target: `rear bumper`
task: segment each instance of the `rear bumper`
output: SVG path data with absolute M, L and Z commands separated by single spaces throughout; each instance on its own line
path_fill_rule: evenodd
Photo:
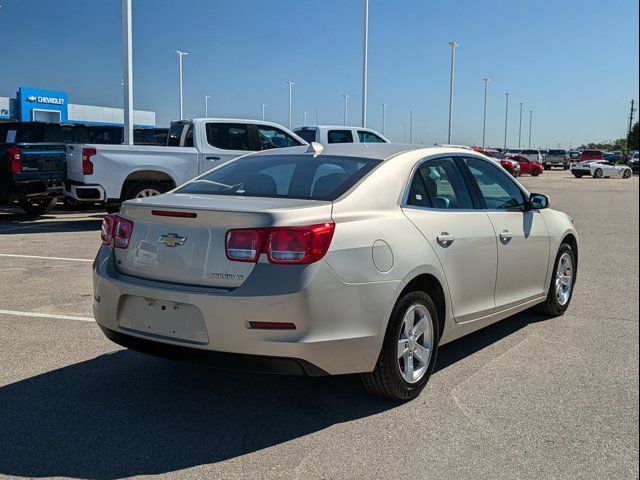
M 99 202 L 102 203 L 106 202 L 106 191 L 101 185 L 95 184 L 87 184 L 77 181 L 67 179 L 65 182 L 65 195 L 79 203 L 95 203 Z
M 47 180 L 38 180 L 18 181 L 7 184 L 0 190 L 0 197 L 15 200 L 19 200 L 25 198 L 37 198 L 41 197 L 45 198 L 60 197 L 64 196 L 64 185 L 62 180 L 52 179 Z
M 233 290 L 177 285 L 140 279 L 121 274 L 115 267 L 111 248 L 102 246 L 94 263 L 94 317 L 107 336 L 121 345 L 157 355 L 204 359 L 227 368 L 237 359 L 235 367 L 245 370 L 315 375 L 356 373 L 372 371 L 379 355 L 389 314 L 401 281 L 350 284 L 342 282 L 325 262 L 318 262 L 297 270 L 290 270 L 293 280 L 273 275 L 275 266 L 270 264 L 259 264 L 243 285 Z M 189 312 L 182 325 L 193 325 L 193 334 L 178 339 L 176 335 L 154 332 L 158 321 L 157 309 L 161 305 L 169 310 L 177 308 Z M 272 330 L 248 328 L 248 321 L 295 323 L 295 330 Z M 127 310 L 134 304 L 138 305 L 137 310 Z

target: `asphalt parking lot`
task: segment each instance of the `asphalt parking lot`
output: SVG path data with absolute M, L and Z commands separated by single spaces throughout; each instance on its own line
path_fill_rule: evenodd
M 109 342 L 91 320 L 91 261 L 99 244 L 100 212 L 68 212 L 61 210 L 34 222 L 11 212 L 0 215 L 0 476 L 34 477 L 119 478 L 137 475 L 204 478 L 507 478 L 638 478 L 638 242 L 639 188 L 638 175 L 629 180 L 574 178 L 566 171 L 553 171 L 521 180 L 530 191 L 551 195 L 552 207 L 571 213 L 580 234 L 580 268 L 573 303 L 564 317 L 550 319 L 530 313 L 520 314 L 442 348 L 431 384 L 416 401 L 405 404 L 390 403 L 369 396 L 353 376 L 316 379 L 232 373 L 158 359 L 122 349 Z

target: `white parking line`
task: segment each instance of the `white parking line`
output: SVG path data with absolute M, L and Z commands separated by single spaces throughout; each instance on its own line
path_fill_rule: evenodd
M 63 260 L 69 261 L 82 262 L 88 262 L 90 263 L 94 261 L 91 259 L 72 258 L 66 257 L 60 257 L 40 256 L 30 255 L 10 254 L 0 253 L 0 257 L 20 258 L 35 259 Z
M 6 310 L 0 310 L 0 315 L 7 315 L 28 317 L 37 318 L 48 318 L 53 319 L 68 320 L 89 322 L 93 322 L 95 320 L 91 317 L 72 316 L 66 315 L 61 315 L 33 312 L 14 311 Z

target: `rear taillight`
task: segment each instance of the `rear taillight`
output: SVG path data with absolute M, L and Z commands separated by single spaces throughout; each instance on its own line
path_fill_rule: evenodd
M 255 229 L 236 229 L 228 231 L 226 235 L 226 254 L 229 259 L 234 261 L 251 262 L 257 262 L 263 246 L 267 230 L 263 228 Z
M 228 231 L 226 237 L 226 253 L 228 258 L 234 261 L 257 262 L 261 253 L 266 253 L 269 262 L 276 264 L 307 264 L 317 262 L 326 255 L 332 239 L 335 228 L 335 223 L 324 223 L 316 225 L 301 227 L 282 227 L 247 229 L 236 229 Z
M 21 152 L 19 148 L 15 147 L 11 147 L 6 150 L 9 156 L 9 173 L 17 174 L 22 172 L 21 157 Z
M 128 247 L 132 234 L 134 223 L 127 219 L 123 218 L 116 214 L 104 216 L 101 231 L 101 239 L 104 244 L 109 245 L 113 243 L 114 247 L 124 249 Z
M 92 148 L 82 148 L 82 171 L 83 175 L 92 175 L 94 172 L 94 166 L 91 160 L 92 156 L 96 155 L 96 149 Z

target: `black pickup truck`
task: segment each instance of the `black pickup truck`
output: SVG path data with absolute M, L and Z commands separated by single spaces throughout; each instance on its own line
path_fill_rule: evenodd
M 28 122 L 13 122 L 9 123 L 0 123 L 0 206 L 20 206 L 28 215 L 37 216 L 46 213 L 54 207 L 58 198 L 64 196 L 64 182 L 66 174 L 66 157 L 65 144 L 70 143 L 81 143 L 90 141 L 86 130 L 72 125 L 64 125 L 52 123 Z

